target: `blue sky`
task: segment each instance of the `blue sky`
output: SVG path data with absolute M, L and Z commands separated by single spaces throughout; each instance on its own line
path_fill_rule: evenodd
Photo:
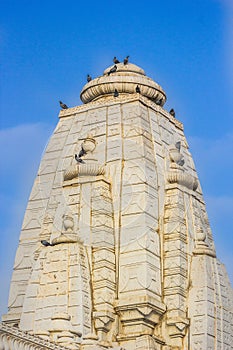
M 0 289 L 0 314 L 6 313 L 9 284 L 22 221 L 28 198 L 44 148 L 58 120 L 59 107 L 58 100 L 62 100 L 70 106 L 81 105 L 79 94 L 86 81 L 86 73 L 90 74 L 94 77 L 101 75 L 104 69 L 112 64 L 112 59 L 115 55 L 122 60 L 128 54 L 132 62 L 142 67 L 146 73 L 162 86 L 167 95 L 166 109 L 174 108 L 178 119 L 184 123 L 185 131 L 201 182 L 216 246 L 218 256 L 225 264 L 233 282 L 233 231 L 232 227 L 233 211 L 233 119 L 232 115 L 233 105 L 233 49 L 232 44 L 233 2 L 229 0 L 173 0 L 136 2 L 131 0 L 114 2 L 106 1 L 56 1 L 2 0 L 0 35 L 1 82 L 0 111 L 1 120 L 0 137 L 0 161 L 1 177 L 0 198 L 1 220 L 0 270 L 2 285 Z

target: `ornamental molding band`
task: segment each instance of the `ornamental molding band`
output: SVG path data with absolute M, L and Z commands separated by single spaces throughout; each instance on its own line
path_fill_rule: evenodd
M 31 192 L 22 227 L 11 282 L 7 315 L 3 315 L 0 327 L 0 350 L 66 349 L 83 350 L 233 350 L 233 293 L 225 267 L 217 258 L 200 183 L 184 132 L 183 125 L 177 118 L 173 108 L 169 112 L 165 110 L 166 95 L 162 88 L 145 74 L 144 70 L 128 61 L 128 56 L 123 64 L 114 59 L 114 64 L 106 69 L 103 75 L 92 80 L 88 76 L 88 82 L 80 92 L 83 105 L 61 110 L 58 123 L 50 140 L 42 160 Z
M 67 348 L 44 339 L 41 337 L 29 334 L 20 330 L 16 327 L 12 327 L 4 323 L 0 323 L 0 349 L 17 349 L 38 350 L 42 350 L 46 349 L 51 350 L 66 350 Z
M 86 103 L 90 102 L 99 98 L 102 98 L 113 94 L 116 89 L 119 94 L 130 94 L 135 93 L 137 85 L 140 90 L 140 94 L 155 102 L 159 102 L 160 100 L 160 105 L 164 105 L 166 101 L 166 96 L 164 92 L 161 87 L 150 78 L 146 76 L 144 71 L 140 68 L 133 64 L 129 64 L 125 65 L 120 62 L 117 66 L 117 71 L 113 74 L 108 74 L 114 66 L 106 69 L 104 73 L 103 77 L 99 77 L 87 83 L 82 90 L 80 97 L 83 102 Z

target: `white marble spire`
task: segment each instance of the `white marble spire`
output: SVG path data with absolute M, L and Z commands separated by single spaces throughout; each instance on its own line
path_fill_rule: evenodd
M 22 349 L 35 348 L 87 350 L 101 349 L 150 350 L 168 350 L 233 349 L 232 302 L 232 289 L 224 266 L 218 261 L 199 180 L 181 122 L 163 108 L 166 101 L 166 94 L 159 85 L 146 75 L 143 69 L 131 63 L 119 63 L 106 69 L 103 75 L 89 81 L 80 92 L 83 105 L 65 109 L 60 112 L 58 124 L 49 142 L 34 183 L 24 218 L 12 277 L 7 314 L 3 316 L 3 323 L 0 329 L 0 349 L 7 350 L 14 344 Z

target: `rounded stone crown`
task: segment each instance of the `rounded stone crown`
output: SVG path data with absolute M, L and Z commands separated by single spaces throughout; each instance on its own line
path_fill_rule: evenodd
M 80 97 L 83 103 L 87 103 L 92 101 L 98 99 L 109 96 L 113 96 L 116 89 L 119 94 L 133 94 L 137 92 L 136 87 L 138 86 L 140 95 L 144 96 L 148 98 L 159 105 L 163 106 L 166 101 L 166 97 L 165 93 L 161 87 L 155 82 L 150 78 L 146 76 L 144 70 L 134 64 L 128 63 L 130 64 L 124 65 L 123 63 L 119 63 L 115 65 L 116 67 L 116 71 L 110 72 L 111 69 L 113 69 L 114 65 L 110 67 L 105 70 L 103 76 L 94 79 L 87 83 L 83 88 L 81 92 Z

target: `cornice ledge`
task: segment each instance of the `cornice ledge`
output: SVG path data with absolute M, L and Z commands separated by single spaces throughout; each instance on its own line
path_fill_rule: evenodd
M 95 176 L 104 175 L 105 173 L 105 167 L 99 164 L 80 164 L 82 165 L 77 164 L 69 167 L 64 173 L 64 180 L 71 180 L 74 178 L 81 176 L 81 177 L 86 176 Z
M 160 106 L 146 97 L 136 93 L 132 94 L 126 95 L 121 95 L 116 99 L 115 97 L 111 96 L 106 96 L 105 98 L 97 99 L 86 104 L 69 108 L 64 110 L 61 110 L 59 114 L 59 118 L 62 118 L 69 117 L 75 114 L 99 107 L 99 108 L 104 107 L 108 104 L 115 105 L 121 103 L 126 103 L 135 101 L 139 101 L 150 107 L 156 111 L 158 111 L 167 119 L 171 122 L 178 128 L 183 131 L 184 129 L 183 124 L 178 120 L 170 115 L 170 113 Z
M 89 103 L 96 98 L 101 98 L 107 95 L 113 94 L 115 89 L 120 93 L 131 94 L 135 92 L 136 86 L 140 86 L 140 94 L 147 97 L 153 101 L 160 102 L 162 106 L 166 101 L 166 95 L 161 86 L 148 77 L 143 75 L 137 76 L 117 75 L 111 76 L 103 76 L 95 79 L 86 84 L 83 88 L 80 95 L 81 100 L 85 103 Z
M 198 183 L 196 179 L 191 175 L 178 170 L 179 171 L 173 171 L 175 170 L 168 172 L 167 177 L 167 181 L 171 184 L 176 183 L 186 187 L 187 188 L 194 191 L 197 189 Z
M 53 343 L 49 341 L 45 340 L 42 339 L 37 336 L 32 335 L 24 332 L 15 327 L 10 326 L 5 324 L 6 323 L 0 323 L 0 343 L 1 345 L 4 336 L 6 336 L 6 339 L 4 339 L 4 344 L 6 340 L 8 344 L 8 348 L 10 349 L 12 348 L 9 343 L 10 339 L 12 339 L 15 343 L 15 341 L 22 342 L 22 341 L 26 344 L 30 346 L 29 350 L 31 350 L 35 347 L 36 350 L 42 350 L 46 349 L 53 350 L 68 350 L 66 347 L 60 346 Z

